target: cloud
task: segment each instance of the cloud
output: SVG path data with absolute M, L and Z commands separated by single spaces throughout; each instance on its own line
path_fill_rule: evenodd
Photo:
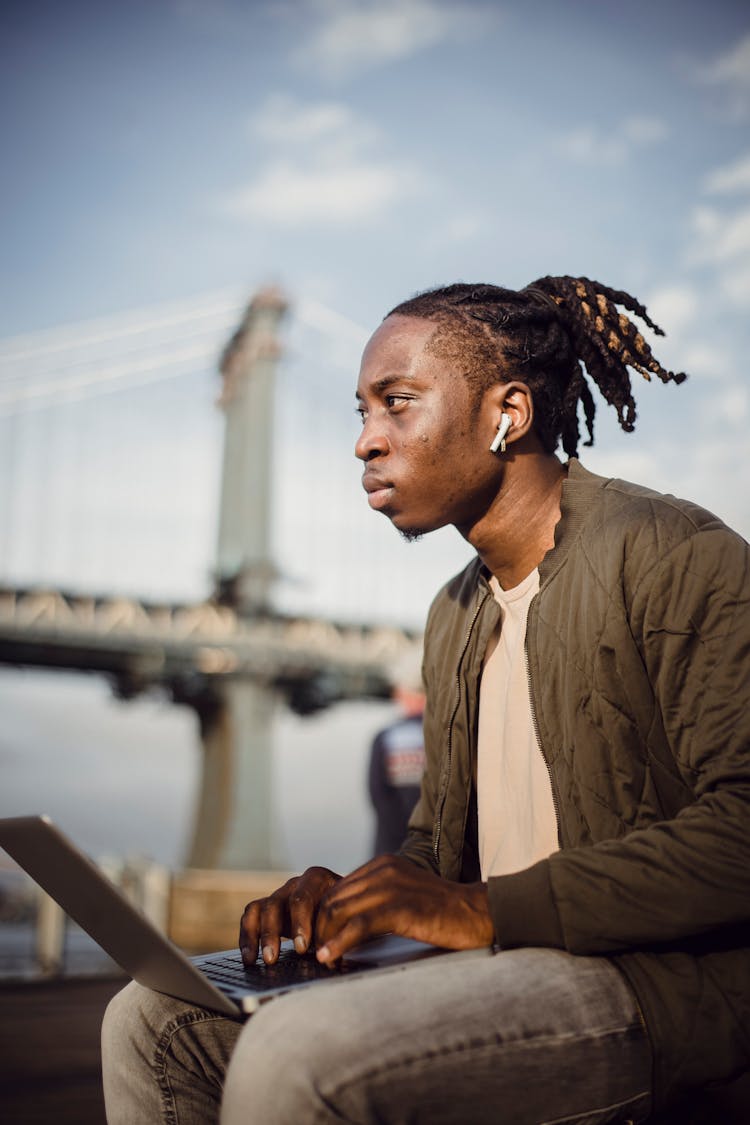
M 653 320 L 664 328 L 670 335 L 684 332 L 694 322 L 699 310 L 700 302 L 698 294 L 693 287 L 683 284 L 676 284 L 658 289 L 651 296 L 648 302 L 648 310 Z
M 415 166 L 399 160 L 391 160 L 375 152 L 382 139 L 379 130 L 344 103 L 335 101 L 301 102 L 285 94 L 275 94 L 251 117 L 251 133 L 267 145 L 273 153 L 252 182 L 235 192 L 225 202 L 225 209 L 235 216 L 257 219 L 288 227 L 307 224 L 343 226 L 378 217 L 389 207 L 418 190 L 424 182 Z
M 729 300 L 734 304 L 740 307 L 750 309 L 750 266 L 739 266 L 727 272 L 722 279 L 722 288 Z
M 736 382 L 729 384 L 715 400 L 715 406 L 718 416 L 734 426 L 746 423 L 750 409 L 750 398 L 747 388 Z
M 740 88 L 750 91 L 750 34 L 746 34 L 740 41 L 705 65 L 701 68 L 700 77 L 706 83 Z
M 289 95 L 277 94 L 271 96 L 251 119 L 251 129 L 255 135 L 274 144 L 309 145 L 331 142 L 340 145 L 344 137 L 353 145 L 361 146 L 377 139 L 380 133 L 374 126 L 359 119 L 347 104 L 335 101 L 323 101 L 312 103 L 300 103 Z
M 254 217 L 289 226 L 310 223 L 350 224 L 364 217 L 374 217 L 415 187 L 415 176 L 406 168 L 366 162 L 350 163 L 314 168 L 281 160 L 269 166 L 252 185 L 234 197 L 231 208 L 236 214 Z
M 690 238 L 686 258 L 688 265 L 712 268 L 715 273 L 714 287 L 730 304 L 742 309 L 750 309 L 750 154 L 746 154 L 727 164 L 714 169 L 703 180 L 704 193 L 717 197 L 745 196 L 739 200 L 726 198 L 698 205 L 694 208 L 690 218 Z
M 429 230 L 429 240 L 432 247 L 441 246 L 462 245 L 476 238 L 489 228 L 492 218 L 474 209 L 470 212 L 463 209 L 451 217 L 447 216 L 441 223 L 438 230 Z
M 639 150 L 656 144 L 668 135 L 668 129 L 664 121 L 656 117 L 634 116 L 625 119 L 608 131 L 589 125 L 585 125 L 573 130 L 559 139 L 557 146 L 564 155 L 577 162 L 601 166 L 619 166 L 626 162 Z
M 728 212 L 723 211 L 716 207 L 704 205 L 695 208 L 692 217 L 693 243 L 690 254 L 693 263 L 721 265 L 739 260 L 745 263 L 750 252 L 750 203 Z
M 688 265 L 712 268 L 715 272 L 715 286 L 731 304 L 741 308 L 750 308 L 750 268 L 747 263 L 750 258 L 750 203 L 745 203 L 729 212 L 714 206 L 700 205 L 694 209 L 691 218 L 691 239 L 686 256 Z
M 660 338 L 647 328 L 643 327 L 643 333 L 659 358 L 671 369 L 685 371 L 692 377 L 724 381 L 731 375 L 733 366 L 730 355 L 713 339 L 705 339 L 705 317 L 706 295 L 697 285 L 680 282 L 661 287 L 650 294 L 646 302 L 649 314 L 666 331 L 666 341 Z
M 733 363 L 732 356 L 724 349 L 716 343 L 715 338 L 702 340 L 693 338 L 693 340 L 680 348 L 678 366 L 688 372 L 691 377 L 724 381 L 733 377 Z M 700 322 L 692 326 L 693 333 L 699 333 L 702 329 Z
M 317 71 L 325 77 L 340 79 L 406 58 L 443 42 L 471 38 L 485 22 L 491 13 L 489 8 L 470 3 L 458 5 L 445 0 L 311 0 L 310 8 L 320 21 L 310 37 L 295 53 L 296 61 Z
M 624 120 L 620 127 L 621 138 L 623 142 L 635 147 L 657 143 L 668 135 L 668 130 L 665 122 L 659 118 L 648 116 L 634 116 Z
M 713 194 L 733 194 L 741 192 L 750 192 L 750 153 L 740 158 L 731 164 L 717 168 L 706 177 L 704 185 L 706 192 Z
M 699 81 L 717 88 L 727 95 L 730 109 L 734 115 L 744 117 L 750 110 L 750 34 L 747 34 L 730 48 L 698 68 L 697 75 Z

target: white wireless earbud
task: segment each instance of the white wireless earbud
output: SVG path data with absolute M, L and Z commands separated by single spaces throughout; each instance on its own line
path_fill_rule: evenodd
M 506 451 L 506 436 L 511 427 L 512 423 L 510 416 L 505 413 L 501 413 L 501 421 L 498 427 L 498 431 L 489 448 L 491 452 L 497 454 L 498 452 L 503 453 Z

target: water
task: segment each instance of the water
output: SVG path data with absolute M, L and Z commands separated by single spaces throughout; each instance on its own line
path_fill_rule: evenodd
M 114 698 L 102 676 L 0 668 L 0 816 L 48 813 L 84 851 L 96 858 L 146 857 L 171 869 L 180 869 L 186 856 L 200 767 L 201 751 L 196 717 L 190 708 L 172 705 L 157 695 L 125 703 Z M 393 717 L 393 707 L 383 703 L 348 703 L 304 720 L 281 708 L 276 723 L 272 802 L 274 813 L 273 862 L 279 869 L 300 870 L 315 862 L 343 873 L 368 859 L 375 827 L 366 791 L 366 770 L 370 742 L 376 731 Z M 15 948 L 22 960 L 33 947 L 28 921 L 6 919 L 0 927 L 0 951 L 6 964 Z M 69 962 L 84 962 L 88 947 L 84 936 L 73 928 L 68 933 Z M 0 851 L 0 876 L 12 866 L 7 856 Z
M 22 979 L 36 979 L 41 975 L 35 959 L 34 932 L 32 925 L 19 923 L 1 923 L 0 928 L 0 981 L 16 981 Z M 77 926 L 69 922 L 66 929 L 63 950 L 62 975 L 77 977 L 116 973 L 119 968 L 94 941 Z
M 126 702 L 115 700 L 102 676 L 0 668 L 0 816 L 46 811 L 85 850 L 95 855 L 142 854 L 170 867 L 181 865 L 185 854 L 199 774 L 201 749 L 193 710 L 153 697 Z M 314 862 L 345 869 L 366 859 L 374 826 L 366 792 L 366 764 L 371 736 L 394 714 L 390 704 L 350 702 L 304 720 L 280 708 L 275 735 L 275 772 L 272 798 L 276 825 L 273 849 L 276 866 L 293 869 Z

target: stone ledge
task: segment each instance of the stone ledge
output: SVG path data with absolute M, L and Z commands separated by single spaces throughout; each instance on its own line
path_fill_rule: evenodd
M 190 953 L 201 953 L 236 947 L 238 940 L 240 918 L 245 906 L 251 900 L 266 896 L 279 887 L 290 877 L 290 873 L 282 871 L 224 871 L 197 869 L 188 869 L 172 875 L 168 919 L 168 936 L 179 946 Z

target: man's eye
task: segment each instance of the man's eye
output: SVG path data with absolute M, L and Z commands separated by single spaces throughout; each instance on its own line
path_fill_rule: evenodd
M 364 423 L 367 416 L 367 412 L 363 406 L 355 406 L 355 412 L 359 417 L 361 422 Z
M 396 394 L 390 394 L 385 396 L 385 402 L 389 409 L 404 405 L 408 400 L 407 396 Z

